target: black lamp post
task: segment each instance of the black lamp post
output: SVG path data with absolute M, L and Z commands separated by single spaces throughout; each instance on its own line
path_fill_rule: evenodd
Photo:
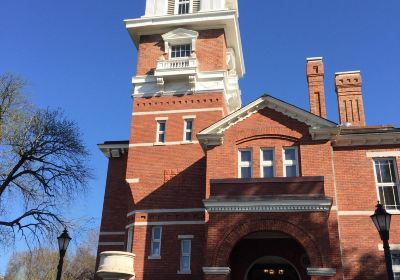
M 389 280 L 394 280 L 394 276 L 392 266 L 392 261 L 390 249 L 389 244 L 389 235 L 391 219 L 391 214 L 388 213 L 378 201 L 375 212 L 371 217 L 371 218 L 377 229 L 380 235 L 381 240 L 383 241 L 383 245 L 387 272 Z
M 61 235 L 57 238 L 58 240 L 59 249 L 60 255 L 59 263 L 57 269 L 57 276 L 56 280 L 60 280 L 62 271 L 64 257 L 70 241 L 72 239 L 69 235 L 67 229 L 65 228 Z

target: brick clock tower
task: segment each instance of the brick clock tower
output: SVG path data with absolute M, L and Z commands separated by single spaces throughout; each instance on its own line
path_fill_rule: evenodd
M 98 146 L 109 161 L 98 249 L 97 278 L 102 279 L 173 280 L 259 280 L 386 279 L 382 243 L 370 219 L 378 199 L 392 215 L 391 246 L 395 279 L 400 279 L 400 129 L 387 125 L 367 125 L 363 102 L 361 71 L 336 72 L 334 79 L 339 111 L 339 123 L 328 120 L 324 86 L 325 70 L 322 56 L 306 59 L 306 72 L 310 110 L 305 110 L 269 95 L 263 95 L 242 108 L 238 81 L 245 73 L 239 29 L 237 0 L 147 0 L 145 14 L 142 18 L 125 20 L 126 27 L 138 51 L 137 73 L 133 78 L 133 108 L 130 138 L 126 141 L 108 141 Z

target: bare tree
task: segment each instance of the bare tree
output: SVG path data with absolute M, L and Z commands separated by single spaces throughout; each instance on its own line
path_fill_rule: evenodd
M 42 248 L 29 251 L 17 253 L 12 256 L 8 264 L 5 279 L 8 280 L 22 279 L 27 280 L 35 280 L 39 279 L 44 280 L 52 280 L 56 278 L 59 255 L 58 251 L 50 248 Z M 97 242 L 93 242 L 93 236 L 97 241 L 98 236 L 98 232 L 90 231 L 88 236 L 77 248 L 73 254 L 68 254 L 64 262 L 63 273 L 62 279 L 67 280 L 90 280 L 94 279 L 95 272 L 96 254 Z
M 66 118 L 60 110 L 47 110 L 36 109 L 24 100 L 23 90 L 25 85 L 22 79 L 9 74 L 0 75 L 0 244 L 14 239 L 18 234 L 26 240 L 27 244 L 31 244 L 32 240 L 40 243 L 43 237 L 47 236 L 68 223 L 63 217 L 61 209 L 69 202 L 84 191 L 91 176 L 91 172 L 87 165 L 88 152 L 82 141 L 82 137 L 76 124 Z

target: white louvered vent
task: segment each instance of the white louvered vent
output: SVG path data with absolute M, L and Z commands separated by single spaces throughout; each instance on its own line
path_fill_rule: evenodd
M 193 0 L 193 13 L 196 13 L 200 11 L 200 0 Z
M 168 0 L 168 15 L 173 15 L 175 12 L 175 0 Z

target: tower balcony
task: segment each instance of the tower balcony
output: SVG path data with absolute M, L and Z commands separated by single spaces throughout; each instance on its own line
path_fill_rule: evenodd
M 185 76 L 194 75 L 197 73 L 197 69 L 198 65 L 197 58 L 193 57 L 186 57 L 184 58 L 177 58 L 166 60 L 161 60 L 163 59 L 157 61 L 157 66 L 155 71 L 154 76 L 162 78 L 165 77 L 170 77 Z
M 102 279 L 114 279 L 116 280 L 129 279 L 131 280 L 135 278 L 134 267 L 134 261 L 135 255 L 131 253 L 119 251 L 106 251 L 100 253 L 100 258 L 99 267 L 97 271 L 97 276 Z

